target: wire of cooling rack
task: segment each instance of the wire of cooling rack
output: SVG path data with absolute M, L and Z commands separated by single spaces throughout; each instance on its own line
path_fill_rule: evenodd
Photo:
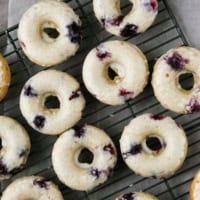
M 57 137 L 39 134 L 29 127 L 21 115 L 18 104 L 20 91 L 27 79 L 39 71 L 44 69 L 30 62 L 24 55 L 18 43 L 17 34 L 18 24 L 0 33 L 0 40 L 5 37 L 7 40 L 6 44 L 0 45 L 0 50 L 7 59 L 11 67 L 12 75 L 12 83 L 7 96 L 5 100 L 0 103 L 0 113 L 6 115 L 13 117 L 23 124 L 29 132 L 32 142 L 32 148 L 29 160 L 25 167 L 15 172 L 12 179 L 1 183 L 1 192 L 10 182 L 18 177 L 25 175 L 41 175 L 56 182 L 59 186 L 65 198 L 66 199 L 87 200 L 85 199 L 96 200 L 110 200 L 122 193 L 130 191 L 142 190 L 150 192 L 156 195 L 162 200 L 185 200 L 189 198 L 188 195 L 189 185 L 196 170 L 200 165 L 198 158 L 200 154 L 200 137 L 198 133 L 200 130 L 200 119 L 198 115 L 185 116 L 176 114 L 164 109 L 154 97 L 150 84 L 140 96 L 128 102 L 124 105 L 115 107 L 109 106 L 102 104 L 96 100 L 88 93 L 83 84 L 81 76 L 81 68 L 83 61 L 89 50 L 104 41 L 117 38 L 108 33 L 100 26 L 95 17 L 92 8 L 92 0 L 73 0 L 67 1 L 80 16 L 83 23 L 82 29 L 83 33 L 83 39 L 82 46 L 78 53 L 68 61 L 60 65 L 52 68 L 65 71 L 73 75 L 79 80 L 87 102 L 87 106 L 80 124 L 89 123 L 104 129 L 112 138 L 116 145 L 119 152 L 119 145 L 118 141 L 124 126 L 133 118 L 145 112 L 151 112 L 158 115 L 170 115 L 179 123 L 181 122 L 187 133 L 189 141 L 189 153 L 184 165 L 175 175 L 165 179 L 147 179 L 135 175 L 125 166 L 119 153 L 118 164 L 116 167 L 113 175 L 106 183 L 87 193 L 74 191 L 69 189 L 60 183 L 56 177 L 51 164 L 51 153 L 52 147 Z M 126 40 L 139 46 L 146 55 L 149 61 L 151 72 L 153 65 L 157 58 L 171 48 L 182 45 L 188 45 L 187 41 L 166 1 L 159 0 L 159 13 L 155 23 L 147 32 L 126 39 Z M 131 7 L 128 0 L 124 0 L 121 5 L 122 11 L 126 13 Z M 190 82 L 190 78 L 185 78 L 184 82 Z

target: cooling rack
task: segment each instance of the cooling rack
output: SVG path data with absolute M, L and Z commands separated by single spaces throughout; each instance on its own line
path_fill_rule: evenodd
M 28 162 L 24 168 L 15 172 L 11 180 L 8 180 L 1 183 L 1 193 L 8 184 L 18 177 L 34 174 L 44 176 L 58 184 L 66 200 L 112 200 L 120 194 L 125 192 L 143 190 L 155 194 L 161 200 L 185 200 L 189 199 L 188 193 L 190 183 L 196 170 L 200 167 L 200 134 L 198 133 L 200 129 L 200 119 L 198 114 L 187 115 L 178 115 L 163 108 L 158 102 L 154 96 L 150 83 L 146 88 L 144 92 L 136 98 L 126 103 L 125 105 L 112 107 L 102 104 L 96 100 L 87 92 L 82 83 L 81 72 L 83 61 L 89 50 L 104 41 L 109 40 L 120 39 L 109 34 L 100 26 L 95 17 L 93 12 L 91 0 L 73 0 L 67 1 L 81 18 L 82 22 L 83 41 L 79 52 L 72 58 L 68 61 L 52 68 L 65 71 L 76 77 L 81 84 L 82 90 L 87 101 L 87 105 L 80 124 L 91 124 L 99 127 L 105 130 L 113 139 L 117 147 L 119 156 L 117 165 L 113 175 L 106 183 L 87 193 L 83 192 L 74 191 L 66 187 L 59 182 L 53 170 L 51 162 L 51 151 L 57 136 L 48 136 L 37 133 L 27 125 L 20 112 L 18 103 L 20 92 L 26 80 L 37 72 L 45 69 L 30 62 L 24 55 L 18 43 L 17 34 L 18 24 L 0 33 L 0 41 L 6 39 L 6 44 L 0 42 L 0 51 L 6 58 L 11 66 L 12 76 L 12 83 L 7 96 L 4 101 L 0 103 L 0 114 L 15 118 L 25 126 L 30 135 L 32 143 L 31 153 Z M 130 120 L 136 116 L 146 112 L 151 112 L 157 115 L 169 115 L 174 118 L 177 122 L 182 124 L 187 133 L 189 144 L 189 150 L 188 155 L 183 167 L 173 176 L 166 179 L 148 179 L 135 175 L 127 168 L 123 162 L 119 152 L 119 139 L 124 126 L 127 125 Z M 165 0 L 159 0 L 159 14 L 153 26 L 147 32 L 125 39 L 139 46 L 146 55 L 149 61 L 151 71 L 156 59 L 171 48 L 182 45 L 188 45 L 187 41 L 184 36 L 174 16 L 170 10 Z M 127 13 L 131 7 L 128 0 L 123 0 L 121 5 L 123 13 Z M 189 87 L 191 83 L 191 77 L 185 77 L 182 81 L 185 86 Z

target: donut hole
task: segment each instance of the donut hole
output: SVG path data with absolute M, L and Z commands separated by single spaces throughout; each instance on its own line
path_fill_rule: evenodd
M 1 137 L 0 140 L 0 150 L 3 148 L 2 141 Z
M 60 35 L 58 31 L 54 28 L 47 27 L 43 29 L 44 34 L 45 33 L 51 38 L 55 39 Z
M 47 96 L 45 99 L 45 103 L 44 104 L 47 109 L 59 109 L 60 107 L 60 102 L 57 96 L 49 95 L 51 96 Z
M 78 159 L 79 163 L 84 163 L 91 164 L 93 162 L 94 156 L 92 152 L 88 149 L 87 148 L 83 148 L 79 154 Z
M 109 80 L 116 82 L 120 82 L 121 80 L 124 76 L 124 70 L 122 66 L 118 63 L 110 63 L 109 65 L 108 63 L 107 70 L 107 75 Z
M 192 73 L 188 72 L 187 73 L 181 74 L 179 75 L 178 80 L 180 87 L 185 90 L 189 90 L 193 89 L 194 85 L 194 75 Z

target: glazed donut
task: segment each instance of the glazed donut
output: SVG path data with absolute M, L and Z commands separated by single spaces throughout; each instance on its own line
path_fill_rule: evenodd
M 9 66 L 7 62 L 4 57 L 0 54 L 0 78 L 1 76 L 0 81 L 0 101 L 5 97 L 8 91 L 8 88 L 10 84 L 11 80 L 11 74 Z
M 194 178 L 191 184 L 190 189 L 190 200 L 198 200 L 200 195 L 200 171 L 199 169 L 197 173 L 196 173 Z
M 142 92 L 147 83 L 149 73 L 147 60 L 143 53 L 135 46 L 127 42 L 121 41 L 110 41 L 101 44 L 96 48 L 90 51 L 86 58 L 84 62 L 83 69 L 83 79 L 86 86 L 89 91 L 100 101 L 106 104 L 117 105 L 124 104 L 127 100 L 132 99 Z M 112 69 L 116 74 L 113 80 L 109 77 L 109 70 Z
M 128 193 L 127 193 L 120 196 L 115 199 L 118 200 L 133 200 L 135 199 L 138 200 L 136 199 L 141 200 L 158 200 L 156 197 L 148 193 L 140 192 L 135 192 L 131 193 L 132 192 Z
M 137 174 L 144 177 L 150 177 L 161 178 L 169 176 L 175 173 L 182 165 L 186 157 L 188 146 L 187 139 L 184 131 L 181 127 L 176 124 L 174 120 L 169 117 L 157 117 L 150 114 L 144 114 L 132 120 L 129 125 L 125 127 L 122 135 L 120 141 L 120 145 L 122 156 L 125 162 L 131 170 L 132 170 Z
M 2 143 L 2 147 L 0 151 L 0 180 L 2 180 L 10 178 L 12 173 L 15 169 L 20 168 L 26 163 L 30 150 L 30 146 L 31 146 L 29 137 L 26 131 L 18 122 L 11 118 L 4 116 L 0 116 L 0 136 Z
M 200 112 L 200 51 L 196 49 L 189 47 L 179 47 L 170 50 L 159 59 L 158 60 L 155 65 L 153 74 L 152 83 L 155 95 L 162 105 L 166 108 L 178 113 L 187 114 L 187 113 Z M 186 73 L 192 73 L 194 78 L 194 87 L 190 90 L 186 90 L 181 87 L 179 83 L 179 76 Z
M 151 26 L 155 19 L 157 15 L 158 11 L 158 4 L 157 0 L 130 0 L 130 1 L 133 5 L 133 7 L 131 11 L 125 16 L 122 15 L 120 8 L 120 0 L 108 0 L 102 3 L 102 0 L 93 0 L 93 5 L 95 14 L 100 23 L 104 26 L 107 31 L 115 35 L 123 37 L 128 37 L 133 35 L 137 33 L 140 33 L 145 31 Z
M 54 169 L 57 175 L 61 182 L 62 182 L 70 188 L 82 191 L 88 191 L 92 189 L 100 184 L 104 183 L 113 170 L 117 160 L 117 153 L 114 145 L 112 141 L 104 131 L 100 129 L 93 126 L 87 125 L 79 129 L 73 129 L 69 130 L 61 135 L 58 139 L 54 145 L 52 155 L 52 160 Z M 83 149 L 87 149 L 93 153 L 93 159 L 91 163 L 85 163 L 79 161 L 79 155 Z
M 81 38 L 80 33 L 80 29 L 81 23 L 79 18 L 70 7 L 66 3 L 57 1 L 42 0 L 32 6 L 23 16 L 21 20 L 19 25 L 18 34 L 19 42 L 24 52 L 30 60 L 42 66 L 52 66 L 60 63 L 67 59 L 71 56 L 75 54 L 79 47 L 80 42 Z
M 64 199 L 61 193 L 58 188 L 54 183 L 50 181 L 46 181 L 43 177 L 35 176 L 31 176 L 27 177 L 19 178 L 9 185 L 3 193 L 1 200 L 26 200 L 30 199 L 39 200 L 64 200 Z
M 20 108 L 23 115 L 27 121 L 33 128 L 41 133 L 53 135 L 55 134 L 59 134 L 72 127 L 76 123 L 80 120 L 83 110 L 85 106 L 85 101 L 80 90 L 80 86 L 78 82 L 71 76 L 66 73 L 60 71 L 52 70 L 46 70 L 36 74 L 28 80 L 22 90 L 20 98 Z M 55 107 L 49 107 L 45 104 L 49 97 L 57 97 L 60 105 Z

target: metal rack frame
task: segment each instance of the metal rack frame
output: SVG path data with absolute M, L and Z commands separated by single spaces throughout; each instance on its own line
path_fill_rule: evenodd
M 80 124 L 86 123 L 96 125 L 108 132 L 114 141 L 119 152 L 119 146 L 118 141 L 124 126 L 133 118 L 140 114 L 147 112 L 152 112 L 158 115 L 171 115 L 177 122 L 182 124 L 187 133 L 189 144 L 189 153 L 184 165 L 175 175 L 165 179 L 148 179 L 134 175 L 124 164 L 119 153 L 119 157 L 117 166 L 113 175 L 106 183 L 87 193 L 83 192 L 73 191 L 61 184 L 56 177 L 51 164 L 51 149 L 57 137 L 39 134 L 29 127 L 21 115 L 18 104 L 19 96 L 22 87 L 26 80 L 37 72 L 45 69 L 38 66 L 30 62 L 24 55 L 18 43 L 17 34 L 18 24 L 0 33 L 0 41 L 4 40 L 6 43 L 0 43 L 0 50 L 7 59 L 10 65 L 12 73 L 12 83 L 7 96 L 0 104 L 0 111 L 2 115 L 7 115 L 13 117 L 23 124 L 30 134 L 32 142 L 32 148 L 29 160 L 26 166 L 22 169 L 15 171 L 12 179 L 1 183 L 1 192 L 15 178 L 25 175 L 41 175 L 56 182 L 59 186 L 66 200 L 67 199 L 85 200 L 88 199 L 95 200 L 112 199 L 121 193 L 138 190 L 142 190 L 154 193 L 162 200 L 185 200 L 190 198 L 188 197 L 189 185 L 195 172 L 200 166 L 200 162 L 197 161 L 200 154 L 200 135 L 197 134 L 200 129 L 200 118 L 198 114 L 188 115 L 179 115 L 171 112 L 163 108 L 156 99 L 153 94 L 150 84 L 141 95 L 121 106 L 113 107 L 102 104 L 97 101 L 87 92 L 82 83 L 81 72 L 81 66 L 85 57 L 90 49 L 104 41 L 116 38 L 105 31 L 98 23 L 92 11 L 92 0 L 73 0 L 67 1 L 80 16 L 83 23 L 82 32 L 83 30 L 83 39 L 82 46 L 78 53 L 68 61 L 52 68 L 65 71 L 76 77 L 81 83 L 87 102 L 87 106 Z M 176 46 L 184 45 L 188 45 L 187 41 L 167 3 L 165 0 L 159 0 L 159 14 L 155 23 L 147 32 L 125 39 L 140 47 L 147 56 L 150 66 L 151 71 L 156 58 L 160 56 L 169 49 Z M 122 1 L 122 11 L 125 12 L 130 9 L 130 3 L 126 0 Z M 189 77 L 183 81 L 189 83 Z

